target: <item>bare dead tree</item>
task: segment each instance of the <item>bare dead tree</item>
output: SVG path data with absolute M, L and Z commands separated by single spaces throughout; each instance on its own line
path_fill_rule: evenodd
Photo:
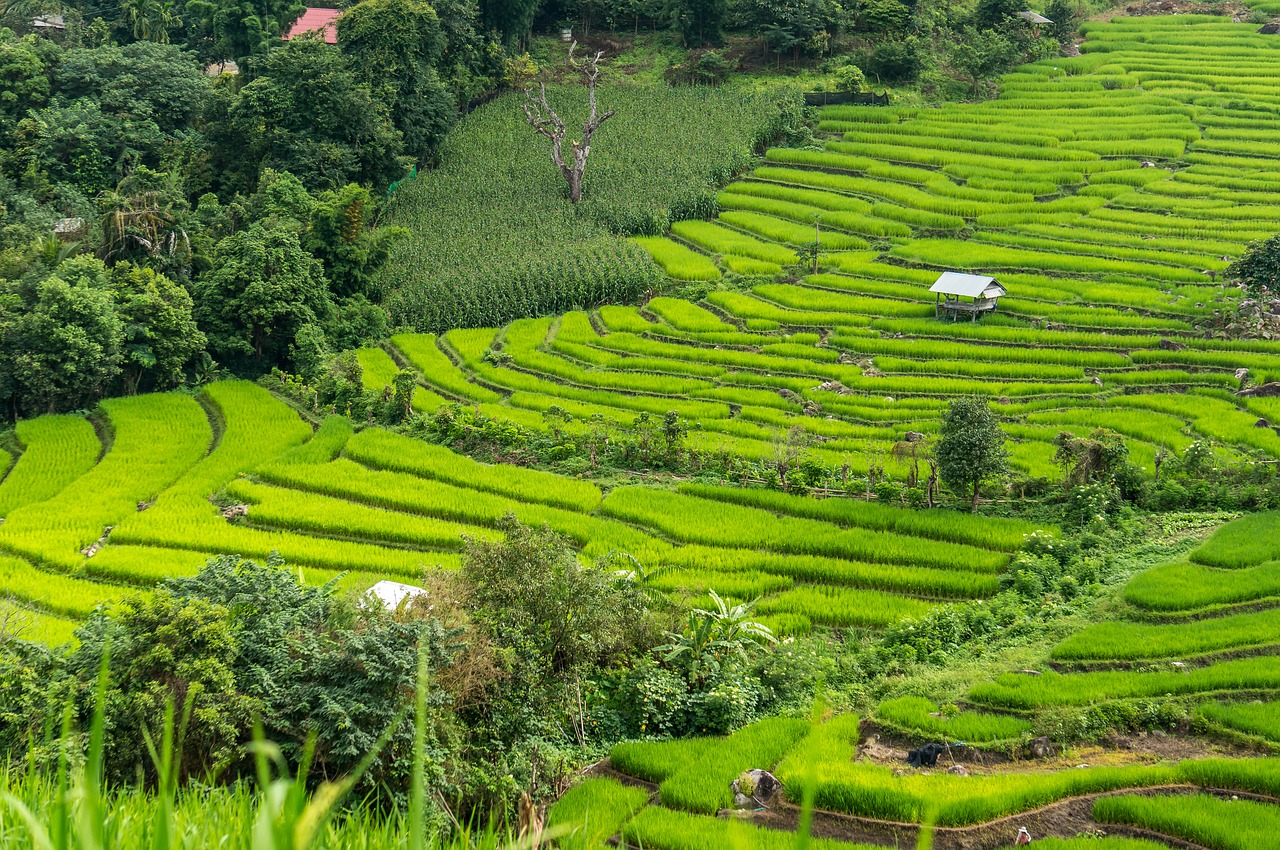
M 568 184 L 570 202 L 576 204 L 582 199 L 583 178 L 594 132 L 615 113 L 615 109 L 598 114 L 596 95 L 596 84 L 601 71 L 599 65 L 603 57 L 603 50 L 580 61 L 574 59 L 576 40 L 569 50 L 569 61 L 572 66 L 581 70 L 589 92 L 589 115 L 583 124 L 582 140 L 571 140 L 571 163 L 565 160 L 563 145 L 567 132 L 566 124 L 548 104 L 545 83 L 540 84 L 540 95 L 535 97 L 531 89 L 526 89 L 526 102 L 523 107 L 528 123 L 539 133 L 551 140 L 551 158 Z

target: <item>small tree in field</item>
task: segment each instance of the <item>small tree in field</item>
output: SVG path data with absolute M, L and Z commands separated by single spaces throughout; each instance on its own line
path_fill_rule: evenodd
M 1228 279 L 1243 284 L 1248 292 L 1255 297 L 1261 295 L 1265 292 L 1274 294 L 1280 291 L 1280 234 L 1263 241 L 1251 243 L 1246 253 L 1227 268 L 1224 273 Z
M 604 55 L 602 51 L 581 61 L 574 60 L 575 41 L 569 51 L 569 63 L 582 71 L 589 93 L 589 114 L 583 126 L 582 139 L 571 141 L 571 161 L 565 159 L 563 145 L 567 132 L 566 124 L 549 105 L 544 84 L 540 84 L 540 95 L 535 98 L 530 88 L 525 91 L 527 102 L 523 107 L 528 123 L 539 133 L 551 140 L 551 158 L 568 184 L 570 202 L 576 204 L 582 199 L 583 178 L 594 132 L 615 113 L 614 109 L 598 114 L 596 95 L 596 85 L 600 72 L 599 63 Z
M 976 510 L 980 486 L 983 482 L 1004 474 L 1008 468 L 1004 433 L 986 402 L 978 399 L 964 398 L 952 402 L 944 416 L 940 439 L 936 451 L 939 474 L 943 482 L 956 493 L 971 496 L 971 510 Z

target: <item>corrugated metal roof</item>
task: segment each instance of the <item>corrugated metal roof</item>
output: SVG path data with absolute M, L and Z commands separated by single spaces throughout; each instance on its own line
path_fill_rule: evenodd
M 1000 289 L 999 294 L 1005 294 L 1004 289 L 993 277 L 952 272 L 944 272 L 930 288 L 930 292 L 969 297 L 980 297 L 993 284 Z
M 284 40 L 290 40 L 308 32 L 322 32 L 324 40 L 327 44 L 337 44 L 336 21 L 342 14 L 342 10 L 338 9 L 308 7 L 284 36 Z

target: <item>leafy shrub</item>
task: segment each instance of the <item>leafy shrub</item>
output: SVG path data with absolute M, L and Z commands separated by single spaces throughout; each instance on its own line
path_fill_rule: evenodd
M 1246 253 L 1226 269 L 1225 276 L 1242 284 L 1252 295 L 1280 292 L 1280 234 L 1261 242 L 1252 243 Z
M 862 70 L 855 65 L 850 64 L 839 67 L 835 70 L 834 74 L 837 91 L 851 93 L 860 93 L 866 90 L 866 81 Z
M 891 84 L 909 82 L 915 79 L 923 68 L 924 59 L 922 46 L 917 38 L 913 36 L 895 40 L 889 39 L 877 40 L 858 63 L 865 73 L 876 78 L 878 82 Z

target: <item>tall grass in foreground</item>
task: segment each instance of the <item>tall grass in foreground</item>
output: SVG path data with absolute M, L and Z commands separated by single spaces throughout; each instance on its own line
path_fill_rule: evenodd
M 426 820 L 425 749 L 427 674 L 425 655 L 419 664 L 419 686 L 414 704 L 407 706 L 352 774 L 308 788 L 309 747 L 295 773 L 289 770 L 276 746 L 259 738 L 252 744 L 257 774 L 256 787 L 244 782 L 226 787 L 178 787 L 181 737 L 192 703 L 177 722 L 171 704 L 157 739 L 143 731 L 156 776 L 154 789 L 107 788 L 102 781 L 105 728 L 106 654 L 83 764 L 73 764 L 67 753 L 75 748 L 67 713 L 58 766 L 54 775 L 11 764 L 0 772 L 0 849 L 5 850 L 308 850 L 376 850 L 396 848 L 411 850 L 514 850 L 531 845 L 493 828 L 477 831 L 460 828 L 448 834 L 430 828 Z M 408 810 L 383 811 L 361 801 L 348 805 L 350 792 L 410 710 L 415 712 L 415 752 Z M 543 837 L 560 834 L 551 829 Z

